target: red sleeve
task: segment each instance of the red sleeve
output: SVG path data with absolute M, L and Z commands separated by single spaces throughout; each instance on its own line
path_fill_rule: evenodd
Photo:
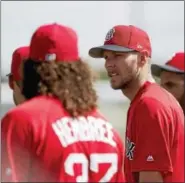
M 10 112 L 3 118 L 1 124 L 2 146 L 2 177 L 2 181 L 4 182 L 8 182 L 12 181 L 15 182 L 19 182 L 23 181 L 24 182 L 28 181 L 29 168 L 30 164 L 30 151 L 31 143 L 29 126 L 27 126 L 27 124 L 23 119 L 22 115 L 17 113 L 12 113 Z
M 171 134 L 172 136 L 173 126 L 170 121 L 170 112 L 163 104 L 158 101 L 154 99 L 149 98 L 140 102 L 139 106 L 135 110 L 135 122 L 136 126 L 135 131 L 136 142 L 135 147 L 134 158 L 132 162 L 132 168 L 133 172 L 146 171 L 152 171 L 169 172 L 173 171 L 171 158 L 170 153 L 170 149 L 171 143 L 170 138 Z

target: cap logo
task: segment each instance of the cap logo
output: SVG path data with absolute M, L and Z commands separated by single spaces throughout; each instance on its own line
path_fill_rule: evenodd
M 114 35 L 115 31 L 115 29 L 113 28 L 109 30 L 105 38 L 105 41 L 108 41 L 112 39 Z
M 56 60 L 56 54 L 52 53 L 54 54 L 46 54 L 45 59 L 45 61 L 52 61 Z
M 140 49 L 144 48 L 139 44 L 137 44 L 137 48 Z

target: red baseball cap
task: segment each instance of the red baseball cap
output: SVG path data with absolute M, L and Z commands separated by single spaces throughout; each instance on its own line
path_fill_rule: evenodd
M 161 72 L 161 71 L 165 70 L 166 71 L 178 73 L 184 74 L 185 73 L 184 62 L 184 52 L 177 52 L 170 60 L 165 63 L 165 65 L 162 65 L 152 64 L 151 68 L 152 72 L 153 75 L 159 77 Z
M 11 73 L 6 76 L 8 76 L 12 75 L 13 76 L 13 80 L 17 80 L 17 81 L 21 79 L 20 72 L 21 63 L 26 59 L 29 57 L 29 47 L 27 46 L 23 46 L 25 47 L 20 47 L 15 50 L 12 55 L 11 69 Z
M 137 52 L 147 51 L 149 56 L 151 57 L 151 51 L 152 53 L 151 46 L 151 45 L 149 37 L 147 33 L 141 29 L 132 25 L 115 25 L 107 34 L 103 45 L 104 46 L 94 47 L 89 50 L 89 54 L 91 57 L 98 58 L 102 58 L 103 56 L 103 51 L 107 50 L 111 51 L 120 52 L 126 52 L 139 51 Z
M 41 26 L 35 31 L 31 39 L 30 48 L 30 58 L 36 61 L 56 61 L 60 62 L 71 61 L 77 61 L 79 60 L 78 49 L 78 40 L 76 32 L 72 29 L 66 26 L 60 25 L 55 23 L 53 24 L 49 24 Z

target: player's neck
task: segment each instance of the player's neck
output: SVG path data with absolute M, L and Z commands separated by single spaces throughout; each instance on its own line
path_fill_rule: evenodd
M 131 101 L 132 101 L 140 89 L 146 81 L 148 81 L 154 83 L 155 81 L 150 73 L 146 74 L 145 76 L 139 77 L 134 81 L 131 83 L 130 84 L 128 88 L 124 89 L 122 89 L 122 93 Z

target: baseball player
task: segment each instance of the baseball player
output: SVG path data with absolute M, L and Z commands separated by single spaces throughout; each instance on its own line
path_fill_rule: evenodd
M 151 80 L 150 62 L 152 51 L 149 36 L 145 31 L 132 25 L 116 25 L 108 32 L 103 46 L 91 48 L 89 51 L 90 56 L 97 58 L 105 58 L 105 67 L 110 79 L 111 87 L 116 90 L 120 89 L 125 96 L 131 101 L 128 112 L 126 130 L 126 145 L 125 174 L 127 182 L 184 182 L 184 116 L 182 111 L 176 100 L 172 95 Z
M 185 100 L 184 95 L 184 76 L 185 72 L 184 63 L 184 52 L 177 52 L 170 60 L 165 63 L 165 65 L 152 64 L 151 68 L 152 70 L 152 74 L 160 79 L 161 86 L 163 87 L 173 95 L 179 102 L 185 114 L 185 110 L 184 101 Z
M 11 72 L 6 76 L 8 76 L 9 86 L 13 91 L 13 95 L 14 103 L 17 105 L 23 102 L 25 99 L 21 92 L 21 75 L 20 71 L 23 60 L 27 59 L 29 54 L 29 47 L 27 46 L 23 46 L 18 48 L 13 52 L 11 66 Z
M 69 27 L 57 24 L 47 24 L 39 27 L 34 33 L 31 39 L 29 58 L 25 61 L 22 69 L 23 79 L 22 93 L 25 97 L 27 101 L 8 112 L 2 120 L 1 132 L 3 141 L 2 154 L 2 177 L 3 181 L 24 182 L 124 182 L 123 164 L 124 162 L 124 151 L 121 139 L 110 123 L 97 111 L 97 96 L 93 86 L 91 74 L 87 64 L 79 57 L 78 50 L 78 40 L 75 31 Z

